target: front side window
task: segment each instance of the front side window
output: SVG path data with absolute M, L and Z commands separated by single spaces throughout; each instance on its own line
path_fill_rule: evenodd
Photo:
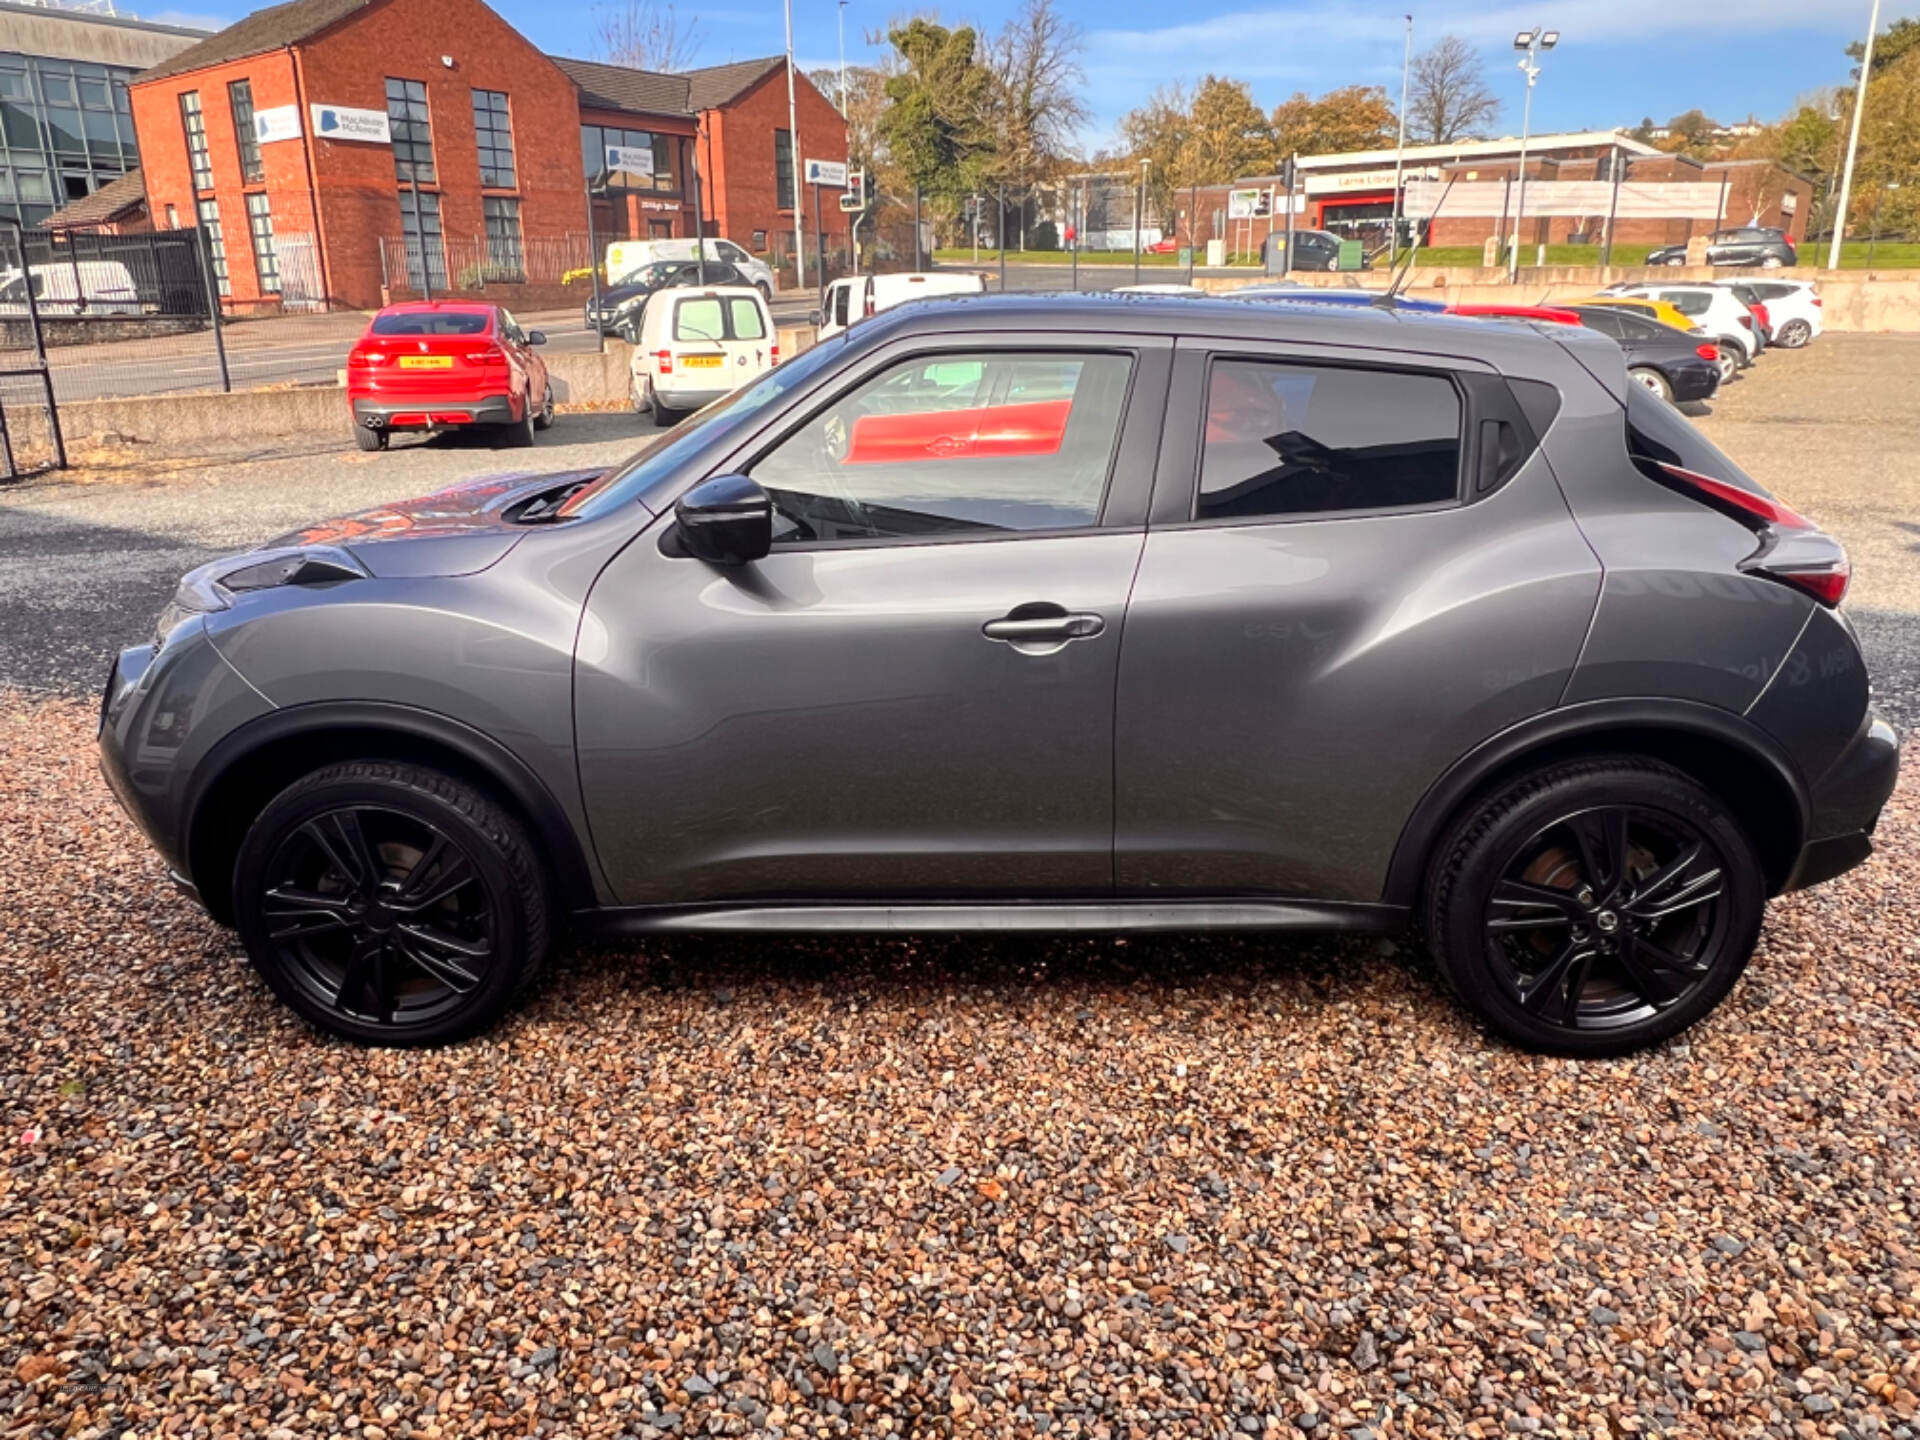
M 482 199 L 488 258 L 487 280 L 499 283 L 519 283 L 525 279 L 519 199 L 489 196 Z
M 472 98 L 481 185 L 485 187 L 512 189 L 516 185 L 513 148 L 507 93 L 474 88 Z
M 919 357 L 896 364 L 813 417 L 757 462 L 749 472 L 772 495 L 776 509 L 776 544 L 994 534 L 1090 527 L 1098 523 L 1125 404 L 1132 362 L 1122 354 L 976 351 Z
M 385 82 L 391 141 L 397 180 L 432 184 L 436 179 L 429 111 L 424 83 L 416 80 L 389 78 Z
M 213 177 L 199 93 L 190 91 L 181 93 L 179 99 L 194 188 L 199 192 L 213 189 Z
M 218 295 L 225 298 L 230 294 L 229 275 L 221 222 L 217 201 L 211 197 L 197 201 L 197 211 L 200 224 L 206 233 L 207 250 L 212 268 Z
M 1199 494 L 1194 518 L 1205 520 L 1274 518 L 1335 512 L 1372 511 L 1446 503 L 1458 497 L 1463 406 L 1453 382 L 1442 375 L 1258 360 L 1217 360 L 1209 374 Z
M 278 294 L 281 289 L 268 196 L 263 194 L 247 194 L 246 201 L 252 245 L 260 289 L 263 294 Z
M 264 182 L 264 172 L 258 136 L 256 131 L 250 81 L 239 80 L 229 83 L 230 106 L 244 182 L 251 184 Z

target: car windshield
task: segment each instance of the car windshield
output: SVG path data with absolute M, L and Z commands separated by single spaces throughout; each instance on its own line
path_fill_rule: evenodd
M 370 328 L 372 334 L 384 336 L 471 336 L 485 334 L 491 319 L 490 311 L 410 312 L 386 313 L 376 316 Z
M 559 512 L 562 517 L 596 518 L 636 501 L 693 459 L 739 432 L 756 414 L 807 383 L 834 360 L 842 342 L 830 341 L 813 346 L 798 358 L 775 369 L 751 386 L 744 387 L 709 405 L 684 422 L 666 440 L 640 453 L 631 462 L 572 495 Z

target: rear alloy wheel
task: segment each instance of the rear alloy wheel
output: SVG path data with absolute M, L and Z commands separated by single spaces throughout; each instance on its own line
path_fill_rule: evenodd
M 1768 270 L 1783 268 L 1785 262 L 1777 255 L 1768 255 L 1762 259 L 1761 266 Z
M 355 425 L 354 436 L 357 448 L 362 451 L 373 452 L 387 450 L 389 441 L 389 433 L 383 429 L 377 429 L 363 425 Z
M 542 405 L 535 418 L 534 427 L 539 430 L 549 429 L 553 425 L 555 414 L 553 393 L 549 384 L 543 391 Z
M 1776 343 L 1783 348 L 1792 349 L 1802 348 L 1810 342 L 1812 335 L 1810 323 L 1802 319 L 1796 319 L 1788 322 L 1781 328 L 1776 337 Z
M 1739 363 L 1731 349 L 1724 345 L 1719 348 L 1719 356 L 1715 363 L 1720 376 L 1720 382 L 1723 386 L 1734 380 L 1739 368 Z
M 435 1044 L 476 1033 L 493 1023 L 536 980 L 547 949 L 548 904 L 539 864 L 523 829 L 483 793 L 436 771 L 392 762 L 357 761 L 331 765 L 296 782 L 268 804 L 244 838 L 235 873 L 236 920 L 248 955 L 277 994 L 317 1028 L 357 1041 L 393 1045 Z
M 1679 268 L 1684 267 L 1687 262 L 1684 255 L 1678 255 L 1668 259 L 1663 263 L 1672 268 Z
M 1757 940 L 1766 891 L 1764 872 L 1746 832 L 1718 799 L 1681 773 L 1658 763 L 1624 756 L 1563 765 L 1517 780 L 1456 826 L 1438 855 L 1429 887 L 1427 921 L 1437 965 L 1463 1001 L 1502 1036 L 1529 1049 L 1587 1057 L 1623 1053 L 1670 1038 L 1712 1011 L 1742 973 Z
M 500 428 L 505 445 L 511 448 L 526 448 L 534 445 L 535 418 L 530 395 L 524 403 L 522 418 L 517 421 L 511 421 Z
M 1670 383 L 1658 370 L 1645 366 L 1628 368 L 1629 378 L 1663 400 L 1671 402 L 1673 397 Z

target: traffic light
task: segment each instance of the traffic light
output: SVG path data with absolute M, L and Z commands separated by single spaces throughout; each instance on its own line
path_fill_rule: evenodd
M 851 170 L 848 176 L 848 182 L 839 199 L 840 208 L 847 212 L 864 212 L 870 201 L 868 174 L 861 170 Z

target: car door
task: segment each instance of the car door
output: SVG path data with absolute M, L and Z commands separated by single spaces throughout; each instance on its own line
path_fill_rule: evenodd
M 1301 346 L 1181 342 L 1147 541 L 1129 605 L 1116 694 L 1116 883 L 1120 896 L 1260 896 L 1378 902 L 1395 844 L 1415 804 L 1451 762 L 1503 728 L 1555 704 L 1570 675 L 1597 598 L 1600 570 L 1535 446 L 1537 437 L 1508 384 L 1484 366 Z
M 1157 337 L 1048 344 L 1043 336 L 1009 335 L 906 340 L 862 359 L 820 399 L 719 463 L 766 486 L 777 508 L 774 548 L 762 561 L 725 569 L 690 558 L 673 543 L 670 519 L 641 535 L 604 570 L 587 603 L 576 670 L 576 720 L 582 793 L 607 879 L 625 905 L 682 904 L 731 900 L 1110 896 L 1112 887 L 1113 695 L 1127 596 L 1139 559 L 1172 347 Z
M 509 365 L 513 369 L 515 390 L 524 395 L 527 407 L 538 409 L 546 390 L 547 381 L 545 363 L 530 343 L 527 334 L 512 315 L 503 308 L 499 312 L 499 322 Z

